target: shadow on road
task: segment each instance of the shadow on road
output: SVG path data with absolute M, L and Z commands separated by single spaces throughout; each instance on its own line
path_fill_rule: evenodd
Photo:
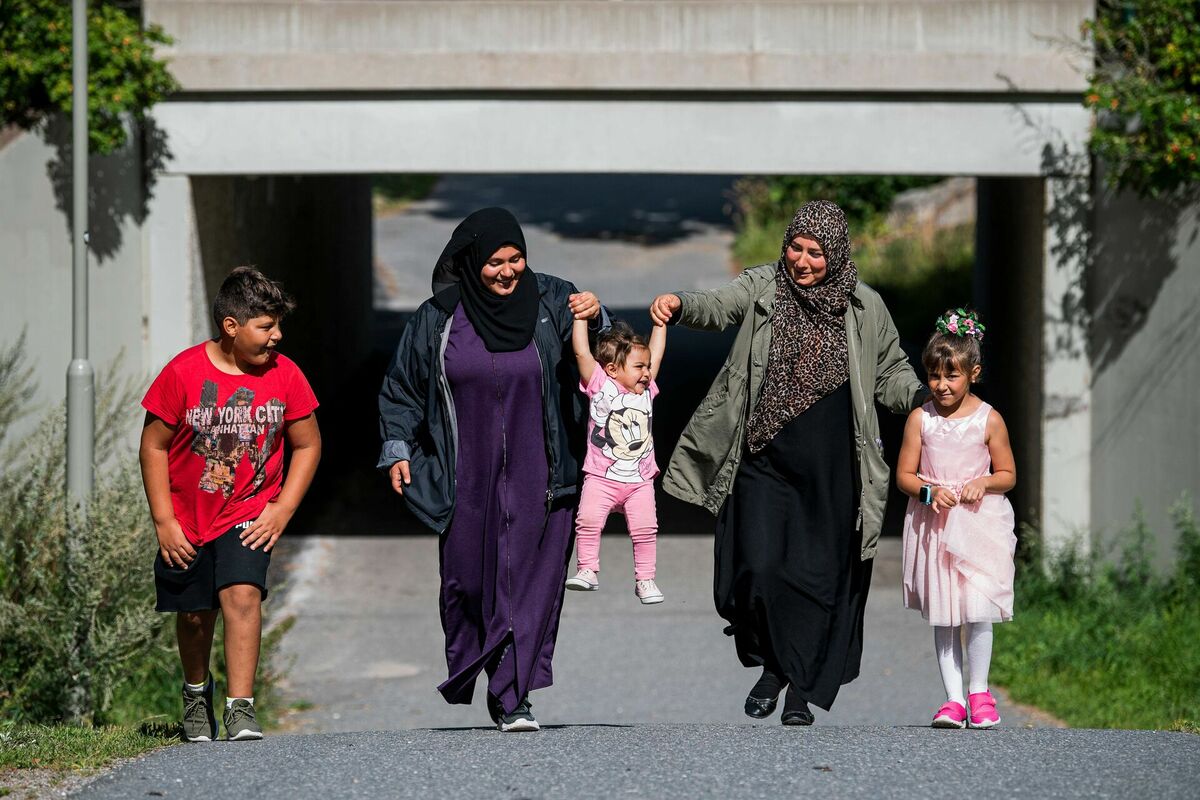
M 645 175 L 641 174 L 583 175 L 521 175 L 491 175 L 482 187 L 477 176 L 447 176 L 440 181 L 427 210 L 435 217 L 457 221 L 476 209 L 489 204 L 503 205 L 515 214 L 522 224 L 541 228 L 566 239 L 591 239 L 629 242 L 649 246 L 671 244 L 705 228 L 733 229 L 728 208 L 734 177 L 717 175 Z

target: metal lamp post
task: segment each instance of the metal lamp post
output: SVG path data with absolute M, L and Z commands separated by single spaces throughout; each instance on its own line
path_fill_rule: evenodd
M 86 508 L 93 488 L 94 370 L 88 359 L 88 285 L 87 262 L 88 186 L 88 120 L 87 95 L 88 67 L 87 0 L 73 0 L 72 17 L 72 165 L 73 191 L 72 243 L 73 307 L 72 358 L 67 373 L 67 488 L 70 501 L 78 510 Z

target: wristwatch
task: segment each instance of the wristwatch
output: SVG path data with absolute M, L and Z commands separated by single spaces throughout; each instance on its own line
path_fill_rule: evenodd
M 919 501 L 923 504 L 927 506 L 931 505 L 933 501 L 932 491 L 933 493 L 933 486 L 929 484 L 925 484 L 920 488 L 919 495 Z

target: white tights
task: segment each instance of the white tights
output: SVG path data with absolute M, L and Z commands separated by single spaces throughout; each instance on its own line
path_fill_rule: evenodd
M 991 622 L 979 622 L 956 626 L 933 626 L 935 650 L 942 679 L 948 700 L 967 705 L 963 693 L 963 660 L 962 629 L 966 627 L 966 644 L 969 672 L 969 694 L 988 691 L 988 676 L 993 646 L 993 626 Z

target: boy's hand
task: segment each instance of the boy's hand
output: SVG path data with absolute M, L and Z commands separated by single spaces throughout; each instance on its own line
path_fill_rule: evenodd
M 569 307 L 576 320 L 589 320 L 598 317 L 600 313 L 600 303 L 594 293 L 585 291 L 569 295 Z
M 177 519 L 173 518 L 163 523 L 155 523 L 157 537 L 160 545 L 160 554 L 166 564 L 170 567 L 185 568 L 195 559 L 196 551 L 194 547 L 187 539 Z
M 403 487 L 411 484 L 410 466 L 408 461 L 398 461 L 389 468 L 389 475 L 392 487 L 397 494 L 403 496 Z
M 650 315 L 655 325 L 667 325 L 675 313 L 679 311 L 681 307 L 681 300 L 677 295 L 669 293 L 657 296 L 653 302 L 649 310 Z
M 257 519 L 241 533 L 239 537 L 243 546 L 249 546 L 251 550 L 256 550 L 261 545 L 264 552 L 269 552 L 283 532 L 294 512 L 282 506 L 277 502 L 269 502 Z
M 957 505 L 958 500 L 954 493 L 947 488 L 938 486 L 933 489 L 933 497 L 932 508 L 935 513 L 939 513 L 943 510 L 947 510 Z
M 982 477 L 970 481 L 965 484 L 960 495 L 960 500 L 965 503 L 976 503 L 980 501 L 987 492 L 986 479 Z

